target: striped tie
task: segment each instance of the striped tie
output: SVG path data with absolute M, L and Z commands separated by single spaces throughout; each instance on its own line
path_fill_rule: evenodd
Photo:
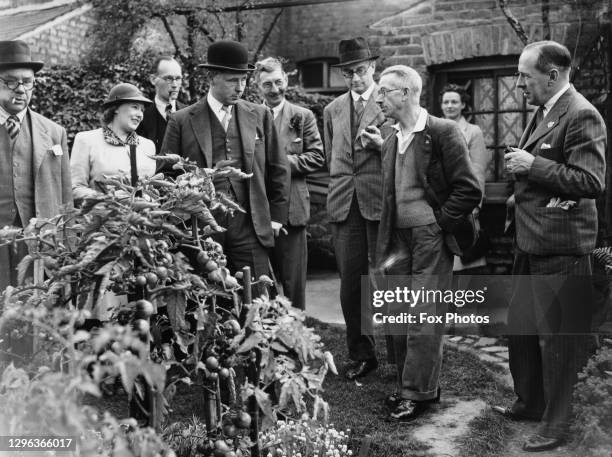
M 17 116 L 13 115 L 10 115 L 7 119 L 5 125 L 6 128 L 11 139 L 13 140 L 16 138 L 19 133 L 20 127 L 20 122 Z
M 221 109 L 222 112 L 223 110 L 223 116 L 221 120 L 221 122 L 225 131 L 227 131 L 228 125 L 231 118 L 231 107 L 228 105 L 223 105 Z
M 166 106 L 165 111 L 165 117 L 167 121 L 168 119 L 169 115 L 172 114 L 172 106 L 169 102 Z

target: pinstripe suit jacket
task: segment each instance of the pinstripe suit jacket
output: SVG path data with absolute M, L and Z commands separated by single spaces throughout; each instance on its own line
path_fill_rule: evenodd
M 327 199 L 327 209 L 331 222 L 341 222 L 347 219 L 353 195 L 356 191 L 357 200 L 361 214 L 365 219 L 375 221 L 380 220 L 382 201 L 382 184 L 381 153 L 380 149 L 363 148 L 359 135 L 355 138 L 351 138 L 351 96 L 350 91 L 334 99 L 324 110 L 324 144 L 328 168 L 330 172 L 330 180 Z M 379 88 L 375 86 L 365 107 L 357 132 L 372 124 L 380 127 L 386 119 L 379 107 L 375 102 Z
M 595 246 L 597 230 L 597 216 L 595 198 L 604 191 L 606 136 L 606 127 L 600 114 L 587 100 L 571 86 L 559 99 L 537 128 L 529 135 L 536 119 L 532 118 L 518 146 L 534 155 L 535 159 L 527 175 L 518 177 L 515 183 L 514 190 L 516 204 L 515 215 L 517 247 L 530 254 L 541 255 L 581 255 L 589 253 Z M 552 197 L 576 201 L 577 205 L 569 210 L 546 206 Z

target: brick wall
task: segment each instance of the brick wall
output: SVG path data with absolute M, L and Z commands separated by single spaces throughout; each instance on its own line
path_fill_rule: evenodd
M 48 26 L 28 34 L 23 38 L 30 46 L 33 54 L 45 62 L 47 66 L 59 64 L 64 65 L 74 65 L 80 63 L 86 57 L 91 45 L 88 34 L 94 22 L 92 12 L 86 9 L 79 9 L 67 19 L 60 18 Z

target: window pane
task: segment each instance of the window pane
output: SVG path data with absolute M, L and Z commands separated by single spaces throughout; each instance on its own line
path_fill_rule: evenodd
M 501 110 L 518 110 L 522 109 L 522 97 L 523 99 L 522 91 L 518 91 L 515 89 L 516 79 L 514 76 L 507 76 L 498 78 L 498 86 L 499 108 Z
M 523 131 L 522 122 L 522 113 L 518 112 L 514 112 L 512 113 L 499 113 L 498 120 L 499 135 L 498 146 L 505 146 L 507 145 L 517 147 L 519 143 Z
M 488 147 L 495 146 L 495 129 L 494 114 L 477 114 L 473 116 L 475 124 L 479 126 L 483 133 L 484 137 L 485 143 Z
M 492 111 L 495 105 L 494 103 L 495 93 L 494 82 L 493 78 L 479 78 L 474 80 L 474 111 Z
M 324 63 L 320 62 L 312 62 L 308 63 L 304 63 L 300 65 L 302 83 L 305 88 L 318 88 L 323 87 L 324 82 L 323 75 L 324 67 Z
M 344 87 L 345 85 L 345 81 L 338 67 L 332 67 L 330 64 L 329 68 L 330 70 L 329 77 L 329 87 Z
M 495 158 L 496 150 L 493 148 L 487 148 L 487 151 L 490 155 L 490 160 L 487 165 L 485 172 L 485 178 L 486 182 L 495 182 L 497 177 L 495 172 L 496 166 L 496 162 Z

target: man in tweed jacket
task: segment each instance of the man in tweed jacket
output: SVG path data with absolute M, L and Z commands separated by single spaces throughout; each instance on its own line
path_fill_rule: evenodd
M 345 374 L 350 379 L 361 377 L 378 366 L 374 349 L 374 341 L 369 330 L 362 332 L 361 324 L 370 322 L 369 316 L 361 316 L 361 275 L 369 275 L 369 266 L 374 266 L 376 239 L 381 210 L 382 173 L 381 168 L 381 141 L 375 141 L 374 136 L 363 129 L 376 128 L 384 122 L 384 116 L 375 102 L 377 87 L 373 80 L 376 56 L 372 55 L 365 40 L 358 38 L 340 41 L 340 66 L 349 91 L 332 101 L 324 110 L 324 144 L 330 178 L 327 201 L 327 210 L 331 221 L 334 248 L 341 281 L 340 300 L 344 318 L 347 326 L 347 341 L 350 363 Z
M 525 442 L 524 450 L 539 451 L 558 447 L 566 437 L 570 421 L 572 391 L 578 372 L 587 361 L 590 325 L 592 315 L 591 252 L 596 243 L 597 217 L 595 198 L 604 190 L 606 129 L 602 118 L 596 109 L 569 84 L 571 57 L 567 48 L 553 41 L 543 41 L 527 45 L 519 58 L 517 87 L 523 90 L 528 103 L 540 107 L 524 132 L 519 145 L 505 156 L 506 168 L 515 178 L 514 194 L 515 198 L 516 251 L 513 269 L 515 284 L 509 312 L 509 362 L 518 399 L 508 408 L 495 407 L 497 411 L 515 420 L 532 419 L 541 421 L 536 433 Z

